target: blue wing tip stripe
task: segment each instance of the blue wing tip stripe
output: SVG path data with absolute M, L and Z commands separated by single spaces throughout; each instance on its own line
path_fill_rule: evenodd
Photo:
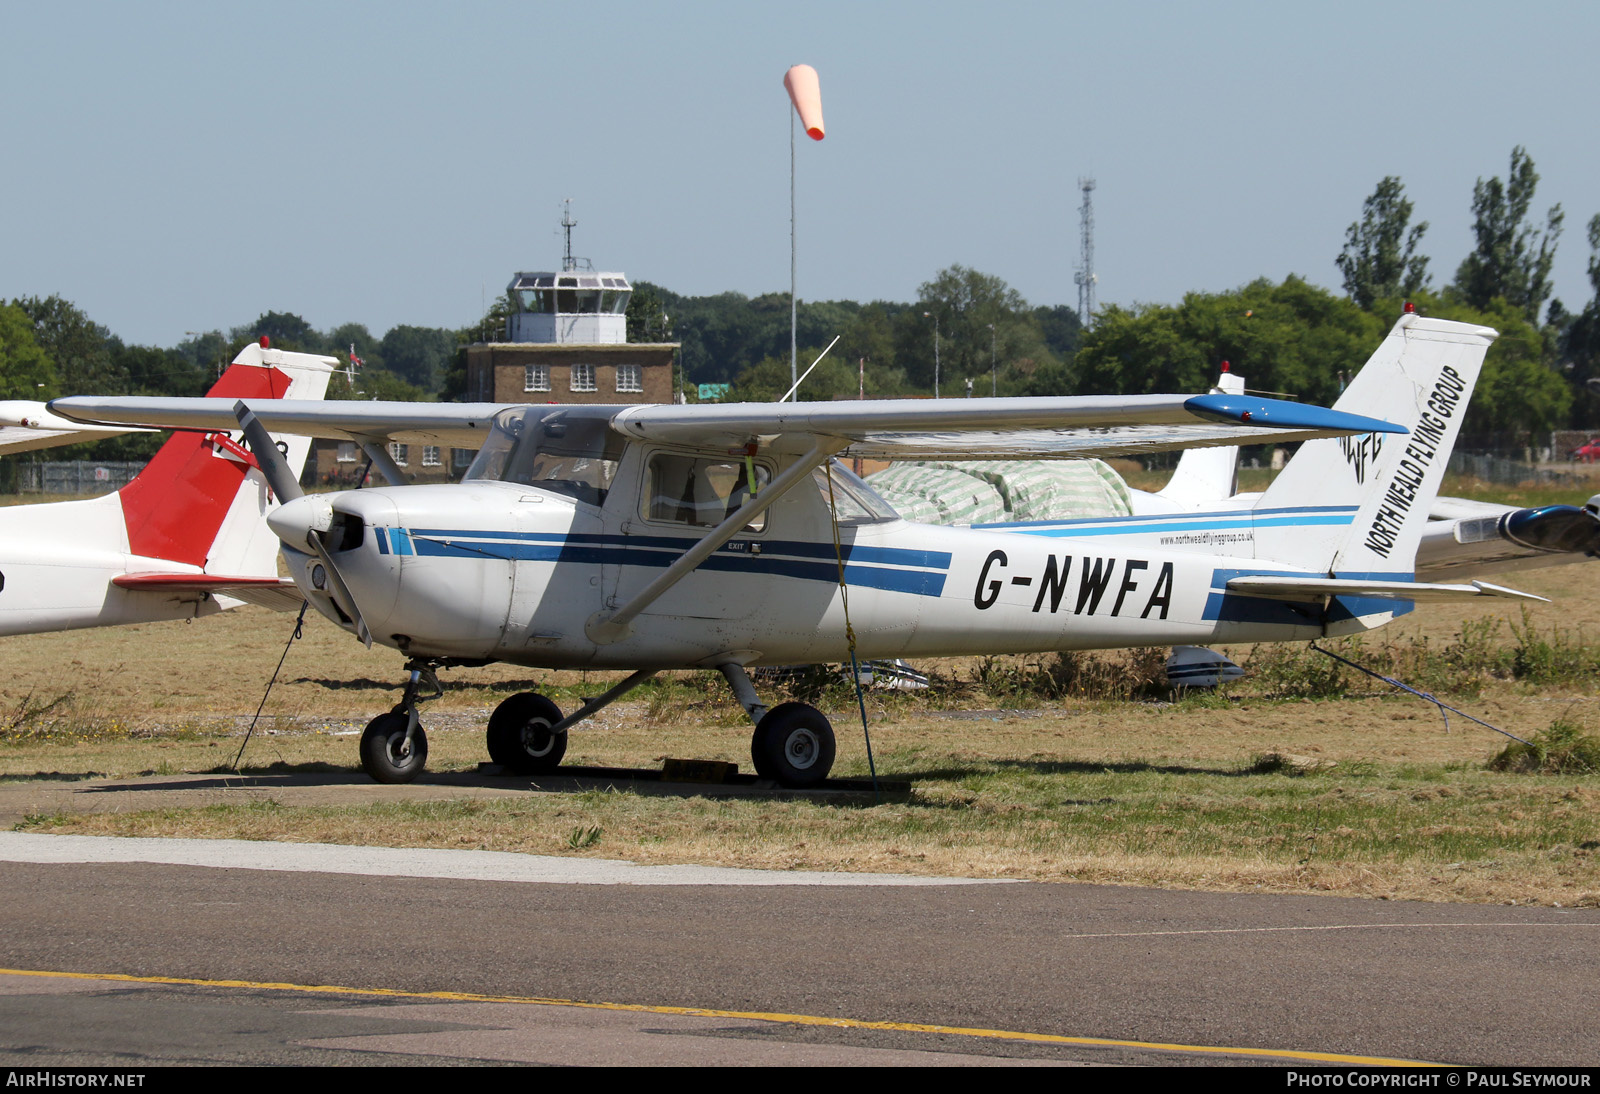
M 1377 419 L 1321 407 L 1282 400 L 1256 399 L 1224 394 L 1209 394 L 1192 397 L 1185 401 L 1185 408 L 1197 416 L 1208 420 L 1230 424 L 1250 424 L 1268 428 L 1287 428 L 1338 431 L 1353 433 L 1409 433 L 1405 427 Z

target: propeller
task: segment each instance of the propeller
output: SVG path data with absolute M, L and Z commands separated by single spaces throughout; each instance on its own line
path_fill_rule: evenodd
M 243 400 L 235 402 L 234 412 L 245 441 L 255 458 L 272 491 L 283 503 L 303 497 L 304 493 L 283 454 L 254 413 Z
M 279 522 L 269 522 L 277 534 L 286 525 L 297 530 L 304 529 L 304 543 L 311 548 L 323 566 L 333 598 L 355 625 L 358 638 L 370 649 L 372 637 L 351 591 L 333 560 L 324 538 L 324 531 L 314 527 L 311 519 L 289 520 L 292 504 L 306 497 L 284 455 L 251 409 L 241 400 L 236 402 L 234 411 L 245 441 L 273 492 L 282 504 L 278 512 Z

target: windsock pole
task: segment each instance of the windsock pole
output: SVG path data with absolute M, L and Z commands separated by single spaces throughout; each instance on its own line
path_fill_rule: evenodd
M 797 256 L 796 231 L 796 165 L 795 142 L 795 113 L 790 111 L 791 161 L 791 388 L 797 385 Z
M 797 113 L 812 140 L 822 141 L 825 131 L 821 110 L 819 80 L 815 69 L 808 65 L 794 65 L 786 73 L 783 82 L 795 111 L 790 117 L 791 139 L 791 386 L 797 385 L 797 256 L 796 233 L 796 171 L 794 118 Z

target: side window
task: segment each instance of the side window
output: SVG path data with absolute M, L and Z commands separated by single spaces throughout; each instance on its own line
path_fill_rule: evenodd
M 828 471 L 819 467 L 812 474 L 825 507 L 829 507 L 840 524 L 858 524 L 897 519 L 899 514 L 864 481 L 854 474 L 837 459 L 831 462 L 831 483 Z
M 744 461 L 701 457 L 659 452 L 651 456 L 647 465 L 642 502 L 642 516 L 647 520 L 708 528 L 719 524 L 751 497 L 748 465 Z M 770 480 L 770 469 L 758 462 L 754 467 L 757 489 L 765 487 Z M 766 528 L 766 514 L 762 513 L 744 530 L 757 534 Z

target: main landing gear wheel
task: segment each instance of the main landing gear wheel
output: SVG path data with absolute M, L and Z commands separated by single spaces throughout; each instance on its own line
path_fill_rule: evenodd
M 569 743 L 567 732 L 551 733 L 548 728 L 562 719 L 561 710 L 546 697 L 530 692 L 516 694 L 502 702 L 492 714 L 487 727 L 487 747 L 492 761 L 517 774 L 549 774 L 559 766 Z
M 759 776 L 774 780 L 786 788 L 801 789 L 816 786 L 825 780 L 835 759 L 835 738 L 830 722 L 820 711 L 804 703 L 788 702 L 775 707 L 760 720 L 754 732 L 751 749 L 752 761 Z
M 428 750 L 426 734 L 419 724 L 407 741 L 408 715 L 394 711 L 375 717 L 364 730 L 360 744 L 360 752 L 363 769 L 378 783 L 400 784 L 412 782 L 425 768 Z

